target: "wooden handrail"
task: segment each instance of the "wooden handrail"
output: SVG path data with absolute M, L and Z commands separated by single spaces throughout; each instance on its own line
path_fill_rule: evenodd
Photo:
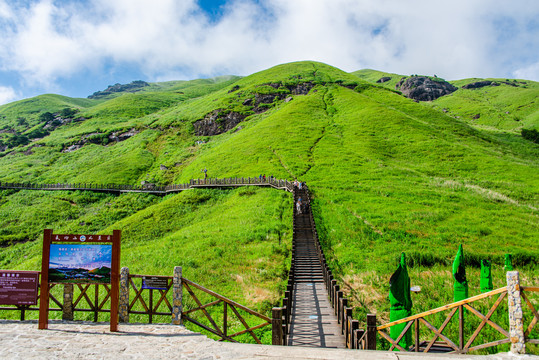
M 234 301 L 212 291 L 194 282 L 182 277 L 182 281 L 188 284 L 221 300 L 225 302 L 230 305 L 232 305 L 237 308 L 244 310 L 250 314 L 260 318 L 268 322 L 272 322 L 270 318 L 257 312 L 246 307 Z
M 460 306 L 498 294 L 502 293 L 507 291 L 507 287 L 501 287 L 503 288 L 496 289 L 489 292 L 474 296 L 460 301 L 442 306 L 431 310 L 414 315 L 395 321 L 382 325 L 377 327 L 377 330 L 382 330 L 390 327 L 396 325 L 400 324 L 417 319 L 422 318 L 426 316 L 450 309 L 457 308 Z
M 211 187 L 244 186 L 267 186 L 288 191 L 293 193 L 294 188 L 292 183 L 285 179 L 276 179 L 276 178 L 261 180 L 257 177 L 252 178 L 224 178 L 222 179 L 214 178 L 190 180 L 190 183 L 180 184 L 172 184 L 163 186 L 153 185 L 152 186 L 142 185 L 104 184 L 71 184 L 67 183 L 47 184 L 14 183 L 4 182 L 0 182 L 0 189 L 15 189 L 38 190 L 75 190 L 90 191 L 113 192 L 138 192 L 164 195 L 189 189 L 196 187 L 203 187 L 207 186 Z

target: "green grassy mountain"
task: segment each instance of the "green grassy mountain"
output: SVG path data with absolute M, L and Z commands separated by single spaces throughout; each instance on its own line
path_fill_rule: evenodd
M 377 310 L 382 319 L 387 316 L 388 281 L 402 250 L 408 254 L 412 284 L 423 288 L 414 300 L 414 312 L 452 301 L 449 265 L 462 242 L 468 260 L 471 295 L 479 293 L 479 259 L 493 259 L 494 286 L 503 286 L 503 254 L 512 253 L 524 282 L 538 284 L 539 184 L 539 145 L 520 136 L 521 128 L 539 128 L 538 82 L 497 80 L 499 85 L 470 90 L 461 87 L 477 79 L 451 81 L 459 90 L 430 102 L 414 102 L 394 90 L 401 76 L 368 70 L 347 73 L 328 65 L 314 62 L 300 62 L 281 65 L 243 78 L 234 77 L 148 85 L 139 91 L 114 93 L 95 99 L 71 99 L 51 94 L 0 106 L 1 142 L 0 181 L 59 183 L 63 182 L 137 184 L 143 181 L 160 184 L 182 183 L 203 176 L 201 169 L 207 168 L 209 177 L 257 176 L 261 174 L 306 181 L 313 194 L 313 208 L 320 236 L 334 272 L 338 273 L 360 314 Z M 281 295 L 291 243 L 291 196 L 271 189 L 242 189 L 234 190 L 194 190 L 162 198 L 137 194 L 117 196 L 74 192 L 1 191 L 0 202 L 0 268 L 39 269 L 40 235 L 45 227 L 60 233 L 106 233 L 116 229 L 123 230 L 122 263 L 135 273 L 168 274 L 175 265 L 183 265 L 186 277 L 253 307 L 268 310 Z M 392 77 L 388 82 L 376 83 L 383 76 Z

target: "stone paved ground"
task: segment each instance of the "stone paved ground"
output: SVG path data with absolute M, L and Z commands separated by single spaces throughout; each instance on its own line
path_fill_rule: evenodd
M 109 323 L 95 323 L 50 321 L 48 330 L 38 330 L 36 321 L 23 322 L 0 320 L 0 360 L 15 359 L 137 359 L 199 359 L 203 360 L 218 359 L 336 359 L 340 360 L 355 359 L 371 359 L 410 360 L 419 358 L 432 360 L 465 359 L 538 360 L 536 356 L 500 354 L 491 356 L 462 356 L 415 354 L 411 353 L 406 354 L 374 351 L 364 351 L 337 349 L 317 349 L 302 347 L 289 347 L 223 343 L 214 341 L 198 333 L 191 332 L 183 327 L 171 325 L 120 324 L 118 333 L 109 332 Z

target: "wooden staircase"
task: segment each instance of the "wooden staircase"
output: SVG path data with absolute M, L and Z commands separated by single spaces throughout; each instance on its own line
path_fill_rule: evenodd
M 346 341 L 328 298 L 319 250 L 317 246 L 312 215 L 310 207 L 310 196 L 306 187 L 300 189 L 295 187 L 294 194 L 293 251 L 291 270 L 293 282 L 291 297 L 290 321 L 286 345 L 298 346 L 346 348 Z M 296 205 L 300 198 L 303 205 L 301 211 L 298 211 Z

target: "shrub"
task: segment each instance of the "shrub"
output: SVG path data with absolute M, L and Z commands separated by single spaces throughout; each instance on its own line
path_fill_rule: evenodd
M 60 111 L 60 115 L 65 118 L 73 118 L 74 116 L 78 111 L 77 109 L 67 108 L 65 108 Z
M 12 148 L 15 147 L 22 145 L 26 145 L 30 142 L 27 136 L 19 134 L 15 134 L 9 139 L 7 143 L 8 147 Z
M 535 129 L 524 129 L 524 127 L 521 131 L 521 134 L 524 139 L 532 141 L 536 143 L 539 143 L 539 131 Z
M 40 113 L 39 120 L 45 122 L 53 121 L 55 117 L 54 116 L 52 113 L 48 112 L 45 112 L 41 114 Z
M 49 132 L 43 129 L 36 129 L 27 134 L 27 137 L 30 139 L 42 138 L 49 135 Z

